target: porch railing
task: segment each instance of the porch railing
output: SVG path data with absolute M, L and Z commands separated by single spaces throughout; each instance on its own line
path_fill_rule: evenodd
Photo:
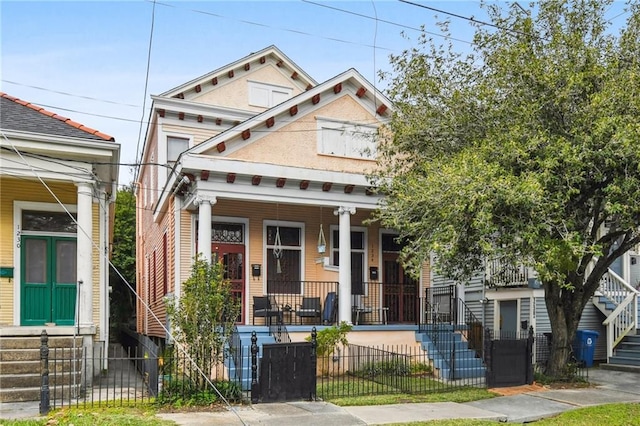
M 525 287 L 534 285 L 535 281 L 536 275 L 533 269 L 523 265 L 514 265 L 500 258 L 492 259 L 486 261 L 485 278 L 485 283 L 490 287 Z
M 603 323 L 607 330 L 607 360 L 613 355 L 613 349 L 626 335 L 635 330 L 638 326 L 638 297 L 640 293 L 613 271 L 610 269 L 602 276 L 596 297 L 600 295 L 606 298 L 607 301 L 613 303 L 616 307 L 608 316 Z
M 267 296 L 274 300 L 280 313 L 279 319 L 281 324 L 288 325 L 325 325 L 334 324 L 338 321 L 337 300 L 340 296 L 338 282 L 326 281 L 303 281 L 267 280 Z M 396 322 L 419 324 L 420 312 L 419 298 L 415 287 L 397 283 L 373 282 L 353 282 L 350 299 L 352 316 L 351 321 L 356 325 L 369 324 L 386 324 Z M 303 309 L 303 300 L 310 298 L 319 298 L 320 304 L 320 315 L 314 315 Z M 276 332 L 278 322 L 271 325 Z M 335 307 L 328 306 L 327 303 L 334 303 Z M 333 298 L 329 298 L 328 294 L 334 294 Z

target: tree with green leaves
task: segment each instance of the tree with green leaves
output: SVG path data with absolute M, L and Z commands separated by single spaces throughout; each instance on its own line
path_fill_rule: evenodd
M 167 311 L 171 322 L 174 339 L 179 345 L 180 351 L 184 350 L 202 371 L 208 374 L 212 369 L 221 364 L 224 358 L 225 345 L 228 341 L 233 331 L 234 326 L 240 314 L 240 304 L 231 291 L 232 287 L 230 281 L 225 278 L 224 265 L 220 262 L 209 262 L 196 258 L 192 267 L 191 275 L 182 285 L 182 294 L 177 298 L 167 300 Z M 199 390 L 205 383 L 205 377 L 192 377 Z
M 135 312 L 135 293 L 131 290 L 136 288 L 135 280 L 136 276 L 136 204 L 132 186 L 126 186 L 116 192 L 115 213 L 111 261 L 114 267 L 110 268 L 109 278 L 112 289 L 110 297 L 110 307 L 113 325 L 117 326 L 128 321 Z
M 415 270 L 433 254 L 435 268 L 447 277 L 463 282 L 482 269 L 484 260 L 494 258 L 535 268 L 544 286 L 546 305 L 554 335 L 548 374 L 561 376 L 583 310 L 598 287 L 602 276 L 619 256 L 640 244 L 640 9 L 637 2 L 627 3 L 626 24 L 615 34 L 605 14 L 613 1 L 593 0 L 561 0 L 532 3 L 527 11 L 514 4 L 503 9 L 494 3 L 486 6 L 492 26 L 476 23 L 472 53 L 455 53 L 451 45 L 438 45 L 423 35 L 416 47 L 390 58 L 395 72 L 387 77 L 395 111 L 390 127 L 392 137 L 382 141 L 380 159 L 381 169 L 376 180 L 387 199 L 377 214 L 383 225 L 397 229 L 406 244 L 403 260 Z

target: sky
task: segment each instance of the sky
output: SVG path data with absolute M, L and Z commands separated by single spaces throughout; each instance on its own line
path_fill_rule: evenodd
M 480 20 L 487 18 L 478 1 L 444 1 L 410 0 L 414 5 L 397 0 L 337 1 L 306 0 L 276 1 L 152 1 L 100 2 L 92 1 L 44 2 L 0 0 L 0 90 L 113 136 L 121 146 L 120 185 L 129 184 L 133 178 L 132 167 L 144 142 L 152 95 L 157 95 L 273 44 L 317 81 L 322 82 L 350 68 L 354 68 L 383 92 L 386 83 L 378 78 L 379 71 L 392 72 L 388 56 L 416 46 L 420 27 L 433 34 L 434 40 L 446 42 L 436 23 L 448 17 L 454 50 L 465 51 L 472 50 L 473 29 L 468 20 L 449 16 L 419 6 L 426 6 Z M 623 2 L 616 2 L 606 14 L 624 24 Z

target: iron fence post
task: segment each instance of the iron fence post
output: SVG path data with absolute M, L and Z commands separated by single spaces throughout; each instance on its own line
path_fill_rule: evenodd
M 317 346 L 317 334 L 316 327 L 312 327 L 311 336 L 311 354 L 312 376 L 312 381 L 313 383 L 312 388 L 313 390 L 310 396 L 310 400 L 317 400 L 316 386 L 317 388 L 317 352 L 316 354 Z
M 251 399 L 252 403 L 257 403 L 259 400 L 259 389 L 257 377 L 257 356 L 259 349 L 257 343 L 257 336 L 255 331 L 252 331 L 251 338 Z
M 43 330 L 40 337 L 41 343 L 40 351 L 41 365 L 41 378 L 40 401 L 40 408 L 39 406 L 40 415 L 48 415 L 50 408 L 50 400 L 49 377 L 49 359 L 48 336 L 45 329 Z

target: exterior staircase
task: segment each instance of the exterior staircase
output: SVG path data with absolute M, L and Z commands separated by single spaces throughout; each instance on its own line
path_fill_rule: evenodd
M 260 364 L 260 360 L 262 356 L 262 348 L 264 343 L 276 343 L 276 338 L 269 333 L 269 327 L 265 326 L 237 326 L 238 332 L 234 344 L 237 347 L 232 352 L 235 356 L 228 357 L 226 362 L 230 380 L 240 382 L 243 391 L 251 390 L 251 336 L 253 331 L 256 331 L 258 350 L 258 367 Z
M 416 340 L 422 345 L 440 378 L 447 380 L 454 380 L 470 378 L 484 378 L 487 370 L 483 364 L 482 359 L 477 357 L 475 351 L 469 348 L 468 342 L 462 339 L 461 333 L 457 331 L 453 325 L 445 324 L 433 324 L 424 326 L 421 332 L 416 332 Z
M 40 401 L 41 376 L 40 336 L 1 336 L 0 341 L 0 403 L 30 401 Z M 81 367 L 82 337 L 76 337 L 76 362 L 56 362 L 55 358 L 59 353 L 61 359 L 63 353 L 68 360 L 73 349 L 73 336 L 49 336 L 48 344 L 49 350 L 49 382 L 51 399 L 68 398 L 71 392 L 75 392 L 79 389 L 79 385 L 74 386 L 74 377 L 72 370 L 76 371 L 75 383 L 81 383 Z
M 639 330 L 640 308 L 638 301 L 640 293 L 614 272 L 610 269 L 602 278 L 599 287 L 591 301 L 597 309 L 604 314 L 606 318 L 603 323 L 606 328 L 607 364 L 602 364 L 601 368 L 613 369 L 625 371 L 631 370 L 640 372 L 640 337 Z

